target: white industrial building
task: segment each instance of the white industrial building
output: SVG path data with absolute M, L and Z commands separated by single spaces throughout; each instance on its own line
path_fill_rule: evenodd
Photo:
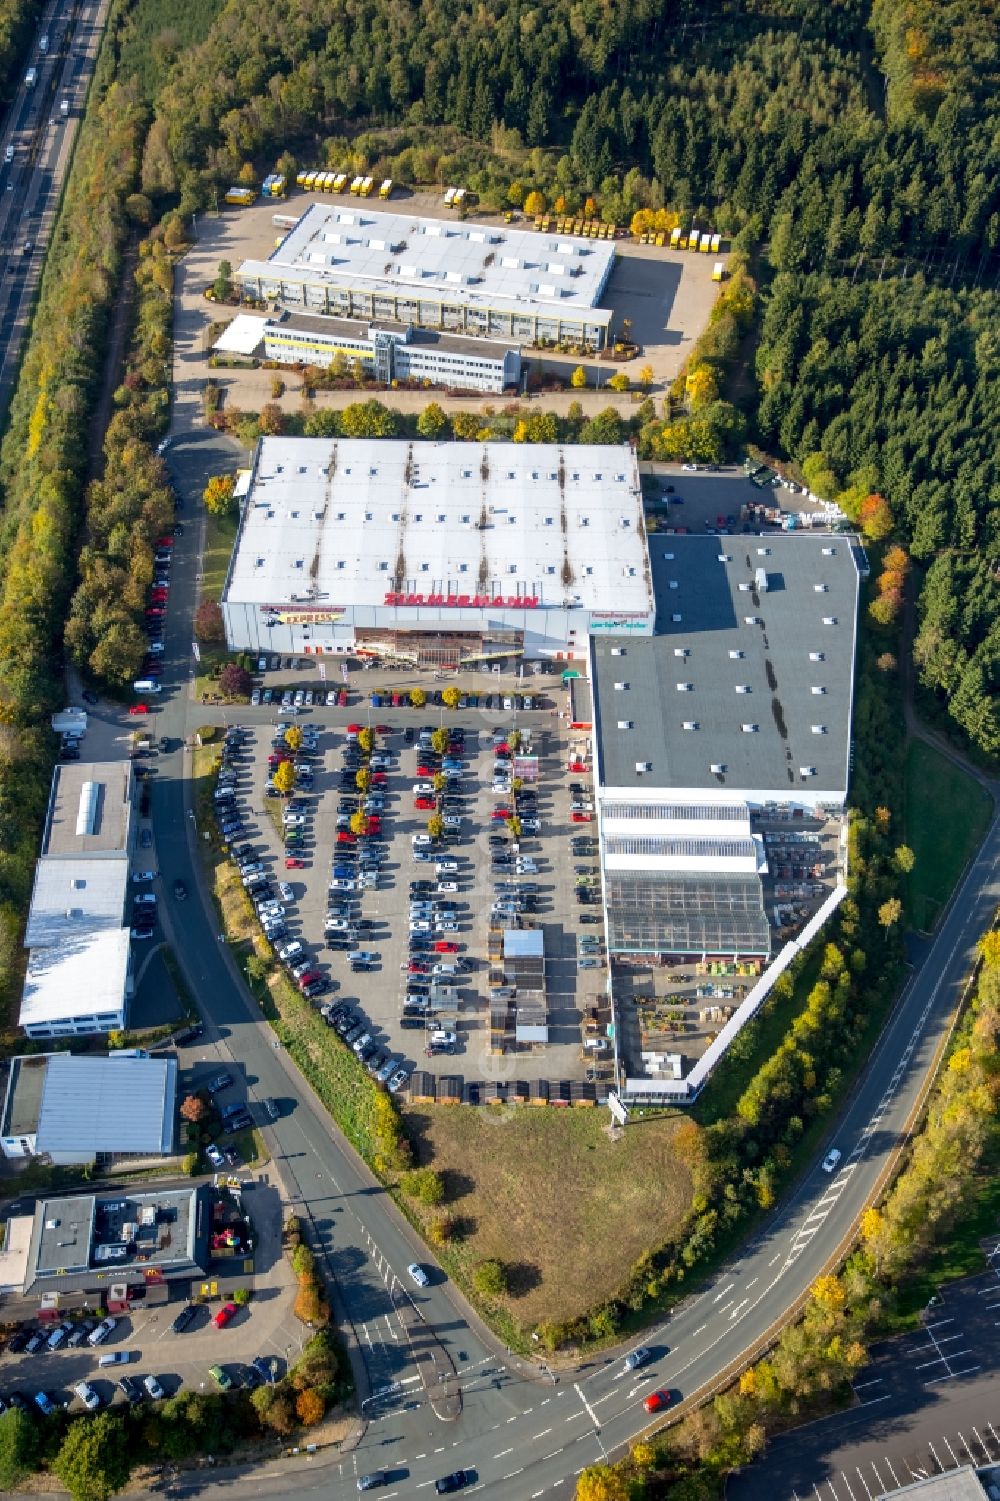
M 848 787 L 857 609 L 862 558 L 846 536 L 655 536 L 652 552 L 658 633 L 649 639 L 595 638 L 591 643 L 596 783 L 609 952 L 680 958 L 768 958 L 771 946 L 761 878 L 768 865 L 759 826 L 764 821 L 825 819 L 842 811 Z
M 636 454 L 630 447 L 278 438 L 264 438 L 258 445 L 221 603 L 229 648 L 297 654 L 349 654 L 445 666 L 511 656 L 583 661 L 591 632 L 652 633 L 655 611 Z
M 7 1158 L 41 1157 L 57 1165 L 81 1165 L 124 1158 L 165 1156 L 172 1153 L 177 1102 L 178 1063 L 176 1057 L 150 1058 L 123 1051 L 105 1056 L 74 1056 L 66 1052 L 16 1057 L 11 1062 L 0 1127 L 0 1147 Z
M 353 366 L 358 362 L 366 375 L 386 385 L 410 382 L 497 395 L 519 388 L 522 360 L 518 348 L 482 339 L 418 329 L 408 324 L 367 324 L 340 318 L 284 312 L 278 316 L 238 314 L 217 339 L 214 348 L 221 353 L 235 353 L 283 364 L 329 368 L 339 355 Z
M 244 294 L 262 301 L 298 304 L 309 311 L 378 323 L 387 321 L 526 344 L 570 340 L 598 349 L 608 344 L 611 313 L 598 306 L 614 266 L 615 252 L 611 243 L 492 225 L 436 220 L 379 211 L 360 204 L 347 206 L 318 202 L 311 205 L 265 261 L 246 260 L 235 275 Z
M 132 983 L 128 927 L 125 918 L 133 834 L 131 762 L 60 764 L 55 770 L 24 940 L 29 953 L 19 1021 L 27 1037 L 48 1038 L 110 1031 L 124 1027 Z

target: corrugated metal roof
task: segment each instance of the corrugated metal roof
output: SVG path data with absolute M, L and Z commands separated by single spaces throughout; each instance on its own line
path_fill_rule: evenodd
M 50 1059 L 43 1090 L 37 1133 L 38 1151 L 54 1153 L 91 1151 L 95 1153 L 166 1154 L 172 1150 L 177 1083 L 177 1059 L 171 1058 L 78 1057 L 59 1053 Z
M 25 947 L 35 948 L 122 927 L 128 878 L 128 857 L 123 854 L 95 859 L 85 855 L 78 857 L 42 857 L 36 864 L 35 879 L 25 936 Z

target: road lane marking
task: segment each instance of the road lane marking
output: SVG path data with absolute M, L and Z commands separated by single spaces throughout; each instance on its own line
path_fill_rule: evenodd
M 574 1388 L 579 1398 L 595 1429 L 599 1429 L 600 1425 L 596 1414 L 581 1389 L 578 1383 L 574 1383 Z
M 545 1436 L 546 1436 L 552 1432 L 552 1428 L 547 1428 L 534 1435 L 531 1441 L 534 1442 Z
M 559 1448 L 543 1457 L 543 1462 L 556 1457 L 563 1452 L 563 1448 Z
M 501 1451 L 493 1456 L 495 1460 L 506 1456 L 513 1452 L 513 1445 L 503 1451 Z

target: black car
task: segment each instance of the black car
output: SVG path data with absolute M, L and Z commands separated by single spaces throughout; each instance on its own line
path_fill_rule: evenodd
M 226 1134 L 235 1134 L 243 1130 L 251 1127 L 253 1123 L 251 1116 L 246 1111 L 226 1121 L 224 1128 Z
M 31 1336 L 30 1330 L 18 1329 L 8 1342 L 7 1349 L 12 1353 L 19 1353 L 25 1350 Z
M 252 1367 L 263 1382 L 269 1385 L 274 1385 L 277 1381 L 279 1373 L 279 1365 L 276 1357 L 257 1356 L 252 1363 Z
M 173 884 L 173 895 L 176 900 L 183 901 L 187 899 L 187 888 L 185 882 L 180 879 L 176 879 Z
M 468 1470 L 459 1470 L 436 1480 L 435 1487 L 437 1494 L 446 1494 L 455 1492 L 464 1488 L 475 1480 L 475 1472 Z
M 174 1333 L 180 1333 L 187 1329 L 194 1318 L 197 1311 L 195 1304 L 187 1303 L 179 1312 L 175 1317 L 172 1323 L 171 1328 Z
M 123 1376 L 117 1383 L 119 1389 L 130 1404 L 140 1402 L 144 1395 L 144 1389 L 138 1379 L 130 1376 Z

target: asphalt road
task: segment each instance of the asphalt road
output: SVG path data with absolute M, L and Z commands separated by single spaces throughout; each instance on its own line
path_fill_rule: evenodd
M 31 310 L 72 149 L 94 67 L 108 0 L 51 0 L 40 21 L 25 70 L 34 65 L 38 76 L 33 87 L 22 82 L 3 124 L 0 146 L 14 148 L 14 160 L 8 164 L 0 158 L 0 401 L 0 409 L 5 409 L 12 393 Z M 49 52 L 43 56 L 38 50 L 37 37 L 49 35 Z M 59 105 L 63 98 L 70 100 L 70 115 L 62 117 Z
M 506 1357 L 439 1272 L 423 1292 L 410 1284 L 404 1268 L 414 1259 L 431 1266 L 427 1253 L 275 1045 L 218 934 L 208 901 L 162 904 L 165 926 L 214 1036 L 246 1075 L 250 1099 L 274 1095 L 293 1106 L 267 1132 L 276 1167 L 311 1224 L 339 1290 L 338 1316 L 344 1321 L 362 1398 L 398 1383 L 393 1394 L 364 1403 L 367 1425 L 354 1451 L 333 1465 L 317 1461 L 296 1480 L 296 1490 L 327 1496 L 356 1495 L 356 1474 L 390 1465 L 395 1479 L 381 1495 L 412 1495 L 442 1473 L 461 1467 L 476 1470 L 477 1488 L 509 1501 L 569 1492 L 579 1470 L 609 1454 L 614 1458 L 647 1424 L 642 1398 L 661 1386 L 683 1399 L 710 1389 L 803 1295 L 853 1226 L 900 1140 L 972 964 L 975 943 L 1000 899 L 1000 823 L 994 823 L 918 972 L 912 977 L 831 1141 L 844 1153 L 838 1172 L 827 1176 L 817 1164 L 762 1233 L 705 1288 L 644 1338 L 654 1359 L 632 1376 L 623 1376 L 621 1355 L 550 1384 L 540 1369 Z M 194 503 L 209 474 L 233 467 L 235 448 L 229 441 L 204 431 L 178 440 L 169 457 L 175 481 L 185 497 L 185 534 L 176 548 L 157 731 L 179 746 L 212 712 L 192 701 L 186 689 L 193 666 L 190 647 L 200 529 Z M 160 756 L 151 794 L 157 856 L 165 893 L 178 876 L 196 893 L 203 890 L 190 797 L 186 749 Z M 463 1390 L 462 1409 L 456 1421 L 439 1422 L 426 1398 L 398 1305 L 411 1297 L 432 1337 L 448 1352 Z M 258 1495 L 287 1495 L 288 1476 L 274 1474 L 228 1484 Z M 320 710 L 313 718 L 346 725 L 349 711 Z M 267 722 L 273 711 L 240 709 L 240 720 Z M 183 1476 L 172 1492 L 185 1495 Z
M 999 1244 L 992 1247 L 991 1271 L 949 1286 L 924 1312 L 921 1330 L 883 1343 L 871 1350 L 871 1363 L 856 1377 L 853 1407 L 788 1433 L 769 1443 L 765 1460 L 732 1477 L 727 1488 L 727 1501 L 869 1501 L 887 1489 L 962 1465 L 1000 1465 L 1000 1407 L 997 1400 L 997 1377 L 1000 1359 L 997 1317 L 1000 1306 Z

